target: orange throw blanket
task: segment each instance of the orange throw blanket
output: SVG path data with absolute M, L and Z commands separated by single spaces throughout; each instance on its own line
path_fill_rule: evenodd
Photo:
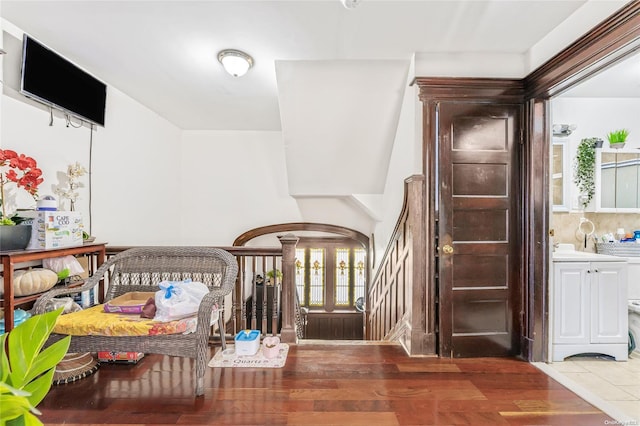
M 60 334 L 75 335 L 134 336 L 185 333 L 190 333 L 196 330 L 197 319 L 196 315 L 178 320 L 167 322 L 154 321 L 153 319 L 141 318 L 139 314 L 105 313 L 102 305 L 97 305 L 84 310 L 64 315 L 58 317 L 54 332 Z

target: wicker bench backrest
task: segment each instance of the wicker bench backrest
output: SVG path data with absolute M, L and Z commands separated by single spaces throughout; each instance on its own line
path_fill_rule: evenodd
M 236 267 L 236 259 L 225 251 L 219 249 L 202 247 L 150 247 L 129 249 L 117 255 L 110 260 L 112 267 L 109 277 L 108 289 L 105 300 L 110 300 L 125 293 L 137 291 L 153 292 L 159 290 L 159 283 L 163 281 L 182 281 L 188 279 L 203 283 L 212 290 L 216 288 L 220 289 L 226 285 L 231 287 L 221 289 L 225 294 L 232 291 L 233 282 L 224 283 L 223 278 L 229 267 Z

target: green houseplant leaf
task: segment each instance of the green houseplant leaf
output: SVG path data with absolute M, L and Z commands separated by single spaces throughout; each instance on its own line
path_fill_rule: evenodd
M 278 269 L 274 269 L 276 270 L 271 270 L 266 273 L 266 277 L 268 278 L 267 283 L 267 284 L 272 285 L 280 284 L 282 280 L 282 272 Z
M 62 313 L 61 309 L 32 317 L 0 337 L 1 350 L 0 357 L 0 399 L 2 406 L 0 413 L 0 424 L 5 425 L 21 424 L 28 425 L 40 425 L 41 421 L 32 413 L 39 414 L 35 407 L 42 401 L 50 389 L 56 365 L 62 360 L 68 349 L 70 341 L 69 335 L 42 350 L 55 325 L 57 318 Z
M 268 278 L 272 278 L 276 277 L 280 279 L 281 277 L 282 279 L 282 272 L 278 269 L 274 270 L 271 270 L 266 273 L 266 275 Z

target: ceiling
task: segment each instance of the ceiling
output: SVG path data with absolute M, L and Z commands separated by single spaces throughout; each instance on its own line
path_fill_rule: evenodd
M 372 223 L 378 220 L 385 183 L 406 91 L 413 76 L 523 77 L 627 3 L 614 0 L 445 0 L 361 0 L 354 9 L 346 9 L 340 0 L 168 1 L 140 0 L 102 1 L 95 0 L 47 1 L 1 0 L 0 9 L 5 31 L 9 25 L 24 31 L 116 89 L 128 95 L 183 130 L 282 131 L 289 194 L 297 200 L 302 220 L 341 224 L 368 234 Z M 254 57 L 255 65 L 245 76 L 237 78 L 227 74 L 216 60 L 218 51 L 229 48 L 242 50 Z M 343 218 L 343 224 L 318 214 L 329 210 Z M 625 97 L 631 92 L 619 73 L 612 79 L 623 84 Z M 608 83 L 599 81 L 590 89 L 601 91 Z M 586 90 L 575 95 L 588 96 Z M 596 78 L 604 79 L 609 71 Z
M 491 53 L 524 55 L 573 15 L 579 15 L 583 6 L 597 7 L 598 22 L 625 3 L 620 1 L 548 0 L 439 1 L 362 0 L 355 9 L 346 9 L 339 0 L 255 1 L 158 1 L 148 0 L 118 1 L 72 0 L 23 1 L 3 0 L 0 11 L 2 17 L 112 86 L 147 106 L 182 129 L 255 130 L 282 130 L 282 120 L 279 100 L 280 88 L 277 74 L 279 63 L 305 62 L 309 67 L 297 66 L 299 73 L 305 73 L 315 65 L 320 68 L 315 85 L 322 85 L 322 71 L 342 66 L 344 61 L 379 61 L 403 61 L 408 64 L 414 53 Z M 236 48 L 249 53 L 255 60 L 255 67 L 244 77 L 235 78 L 225 73 L 217 61 L 217 53 L 224 48 Z M 557 46 L 551 54 L 557 53 L 563 46 Z

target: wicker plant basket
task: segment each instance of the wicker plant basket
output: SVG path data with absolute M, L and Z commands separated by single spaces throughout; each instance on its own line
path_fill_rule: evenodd
M 56 367 L 52 383 L 55 385 L 70 383 L 86 377 L 92 374 L 98 370 L 99 366 L 98 360 L 94 357 L 92 353 L 87 352 L 85 353 L 68 353 Z
M 632 242 L 628 242 L 624 243 L 612 242 L 614 243 L 597 243 L 596 246 L 597 253 L 616 256 L 627 257 L 640 257 L 640 245 Z

